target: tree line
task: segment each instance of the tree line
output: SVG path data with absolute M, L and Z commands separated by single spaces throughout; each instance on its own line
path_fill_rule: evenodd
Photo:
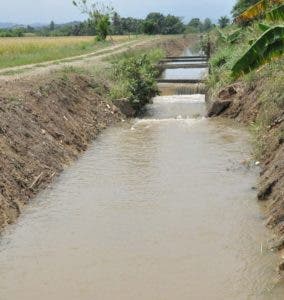
M 109 30 L 109 34 L 114 35 L 151 34 L 149 35 L 159 34 L 163 35 L 168 34 L 199 33 L 208 31 L 216 25 L 208 18 L 202 20 L 198 18 L 194 18 L 187 23 L 183 22 L 182 18 L 172 15 L 165 15 L 155 12 L 149 13 L 145 19 L 140 19 L 129 17 L 122 17 L 115 11 L 110 21 Z M 0 37 L 19 37 L 32 35 L 39 36 L 90 36 L 98 34 L 95 24 L 89 19 L 82 22 L 72 22 L 64 24 L 55 24 L 53 21 L 48 25 L 40 27 L 23 26 L 7 29 L 0 29 Z M 222 18 L 225 18 L 225 27 L 231 21 L 226 17 L 222 17 L 219 20 L 220 27 L 224 27 L 224 23 Z
M 172 14 L 164 15 L 158 12 L 150 12 L 145 19 L 141 19 L 130 17 L 122 17 L 109 6 L 98 7 L 98 2 L 92 2 L 88 7 L 88 0 L 73 1 L 73 4 L 79 7 L 83 13 L 88 14 L 88 20 L 81 22 L 72 22 L 65 24 L 55 24 L 52 20 L 49 25 L 35 28 L 28 26 L 21 26 L 16 28 L 4 29 L 0 29 L 0 37 L 19 37 L 31 35 L 38 36 L 89 36 L 102 34 L 100 39 L 104 40 L 107 35 L 146 34 L 154 35 L 155 34 L 172 34 L 195 33 L 200 33 L 209 31 L 218 24 L 222 29 L 231 23 L 230 17 L 224 16 L 220 17 L 217 24 L 214 24 L 211 19 L 207 18 L 203 20 L 196 18 L 191 19 L 187 24 L 181 18 Z M 231 12 L 233 17 L 237 16 L 249 7 L 260 0 L 237 0 Z
M 46 36 L 73 36 L 96 35 L 98 40 L 105 40 L 108 35 L 143 34 L 155 35 L 159 34 L 164 35 L 171 34 L 194 33 L 205 32 L 210 30 L 215 26 L 212 21 L 207 17 L 203 22 L 198 18 L 194 18 L 187 24 L 179 17 L 171 14 L 165 15 L 158 12 L 150 12 L 145 19 L 140 19 L 129 17 L 122 17 L 109 5 L 104 3 L 91 0 L 73 0 L 73 5 L 77 7 L 83 14 L 87 15 L 87 20 L 83 22 L 77 22 L 61 25 L 57 25 L 52 21 L 49 26 L 45 26 L 40 28 L 32 28 L 31 26 L 9 29 L 0 29 L 0 36 L 19 36 L 33 35 Z M 222 29 L 230 23 L 230 19 L 224 15 L 218 22 Z M 237 2 L 253 1 L 255 0 L 240 0 Z M 239 10 L 238 3 L 234 9 Z

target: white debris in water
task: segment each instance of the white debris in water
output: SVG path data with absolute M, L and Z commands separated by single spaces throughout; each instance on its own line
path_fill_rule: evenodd
M 164 96 L 158 96 L 153 99 L 153 103 L 205 103 L 205 95 L 201 94 L 195 94 L 193 95 L 182 95 Z
M 176 118 L 155 119 L 137 119 L 135 123 L 131 128 L 131 130 L 135 130 L 139 127 L 142 126 L 146 126 L 147 129 L 150 125 L 156 124 L 173 123 L 179 122 L 184 123 L 187 125 L 191 125 L 191 126 L 205 120 L 205 118 L 195 119 L 197 118 L 182 118 L 181 116 L 177 116 Z

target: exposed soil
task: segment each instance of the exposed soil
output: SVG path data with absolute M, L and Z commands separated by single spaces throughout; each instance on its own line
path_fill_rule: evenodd
M 101 131 L 112 124 L 122 121 L 125 117 L 118 107 L 106 99 L 107 86 L 98 87 L 94 78 L 84 75 L 41 72 L 40 76 L 30 76 L 30 73 L 14 79 L 2 77 L 0 81 L 0 171 L 0 228 L 15 221 L 24 207 L 38 192 L 51 183 L 56 176 L 82 153 Z M 187 38 L 159 39 L 154 42 L 143 44 L 143 47 L 163 47 L 168 55 L 179 55 L 189 43 L 194 41 L 195 37 Z
M 267 222 L 268 227 L 275 229 L 276 237 L 272 248 L 278 250 L 284 249 L 284 141 L 281 132 L 284 133 L 284 109 L 280 109 L 274 112 L 273 118 L 270 122 L 270 125 L 263 131 L 259 141 L 263 144 L 263 149 L 261 158 L 261 162 L 262 172 L 261 170 L 258 191 L 258 200 L 264 202 L 268 219 Z M 259 96 L 264 93 L 266 79 L 264 77 L 261 81 L 255 81 L 253 85 L 242 82 L 238 82 L 220 91 L 218 96 L 211 105 L 208 112 L 209 117 L 219 116 L 232 118 L 249 125 L 256 121 L 259 118 L 264 118 L 267 111 Z
M 25 86 L 26 92 L 14 98 L 0 96 L 0 146 L 1 150 L 0 163 L 0 222 L 1 226 L 11 222 L 19 215 L 22 205 L 27 203 L 30 198 L 46 185 L 83 151 L 87 149 L 88 144 L 107 126 L 122 119 L 122 115 L 114 105 L 109 103 L 95 91 L 89 78 L 82 76 L 70 76 L 67 80 L 62 79 L 51 80 L 43 86 Z

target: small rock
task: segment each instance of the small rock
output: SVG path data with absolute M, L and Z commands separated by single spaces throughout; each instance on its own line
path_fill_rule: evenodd
M 227 109 L 231 105 L 232 101 L 233 100 L 216 100 L 212 105 L 209 110 L 207 114 L 208 117 L 211 117 L 218 116 Z
M 260 164 L 259 160 L 258 162 L 257 160 L 255 163 L 255 166 L 259 166 Z

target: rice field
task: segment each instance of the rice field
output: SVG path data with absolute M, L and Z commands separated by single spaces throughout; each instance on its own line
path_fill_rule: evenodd
M 83 36 L 81 37 L 33 37 L 11 38 L 0 38 L 0 69 L 31 64 L 35 64 L 55 60 L 67 58 L 78 55 L 87 54 L 111 45 L 111 41 L 110 40 L 103 42 L 97 42 L 93 36 Z M 114 36 L 112 38 L 115 43 L 121 43 L 130 40 L 129 36 Z M 133 40 L 135 37 L 131 37 Z

